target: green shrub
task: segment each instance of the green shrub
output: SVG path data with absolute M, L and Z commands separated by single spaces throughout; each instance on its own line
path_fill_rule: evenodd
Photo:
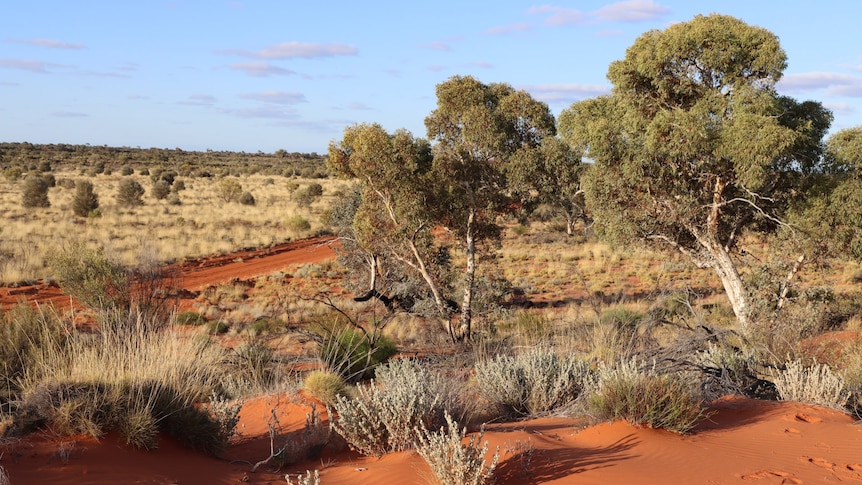
M 76 241 L 63 250 L 56 250 L 48 254 L 47 262 L 60 282 L 61 289 L 89 308 L 99 312 L 127 312 L 131 305 L 131 292 L 128 272 L 124 265 L 108 257 L 103 248 L 89 248 L 81 241 Z
M 226 178 L 219 183 L 217 190 L 217 194 L 220 199 L 226 202 L 237 202 L 241 196 L 242 192 L 242 188 L 239 182 L 234 179 Z
M 198 313 L 193 311 L 184 311 L 176 314 L 174 318 L 176 324 L 183 325 L 190 325 L 197 326 L 206 324 L 208 321 L 205 317 Z
M 168 197 L 171 192 L 171 185 L 165 180 L 161 179 L 153 183 L 151 190 L 152 197 L 158 200 L 162 200 Z
M 132 167 L 127 165 L 123 165 L 125 166 L 122 166 L 120 172 L 121 176 L 129 176 L 133 174 L 134 173 Z
M 4 407 L 20 398 L 20 383 L 25 374 L 38 363 L 37 356 L 47 348 L 63 348 L 69 330 L 54 312 L 44 307 L 33 307 L 25 303 L 6 312 L 0 319 L 0 374 L 0 404 Z
M 25 172 L 19 167 L 11 167 L 4 170 L 4 176 L 8 181 L 13 182 L 17 181 L 23 174 Z
M 682 373 L 670 374 L 659 374 L 651 369 L 642 370 L 636 360 L 622 361 L 614 367 L 604 366 L 600 369 L 597 390 L 588 398 L 588 405 L 593 414 L 602 419 L 613 420 L 622 419 L 636 425 L 643 425 L 652 428 L 661 428 L 680 433 L 686 433 L 707 415 L 704 402 L 694 383 L 698 381 Z
M 23 182 L 22 191 L 22 205 L 26 208 L 45 208 L 50 207 L 50 202 L 48 198 L 48 193 L 49 185 L 41 176 L 35 175 L 28 175 Z
M 262 317 L 255 320 L 251 325 L 251 329 L 255 335 L 278 333 L 284 331 L 287 327 L 287 323 L 280 319 L 269 317 Z
M 289 230 L 295 233 L 300 233 L 308 231 L 311 229 L 311 225 L 309 221 L 304 218 L 300 215 L 295 215 L 288 218 L 285 223 L 285 227 Z
M 516 356 L 498 355 L 490 360 L 476 364 L 475 376 L 479 393 L 489 401 L 501 407 L 508 414 L 533 416 L 572 406 L 584 390 L 589 387 L 593 377 L 587 362 L 578 359 L 570 355 L 559 356 L 551 348 L 538 346 Z
M 262 343 L 253 342 L 241 345 L 234 350 L 235 356 L 242 379 L 248 386 L 254 389 L 268 389 L 273 382 L 274 368 L 276 363 L 273 350 L 268 346 Z
M 440 428 L 439 432 L 431 432 L 423 428 L 417 428 L 418 441 L 416 447 L 418 453 L 430 467 L 440 485 L 481 485 L 491 479 L 499 459 L 499 446 L 493 456 L 490 463 L 486 465 L 484 460 L 488 447 L 488 441 L 484 442 L 480 449 L 479 444 L 484 436 L 484 428 L 478 435 L 472 435 L 467 444 L 461 444 L 466 435 L 466 428 L 461 429 L 458 425 L 450 416 L 446 415 L 446 426 Z
M 351 328 L 345 328 L 329 334 L 324 337 L 324 342 L 320 350 L 320 358 L 329 369 L 339 374 L 349 381 L 353 381 L 372 376 L 373 369 L 396 353 L 396 344 L 387 337 L 379 335 L 374 338 L 358 330 Z
M 75 194 L 72 203 L 73 213 L 80 217 L 87 217 L 95 210 L 99 207 L 98 197 L 94 190 L 93 185 L 90 181 L 84 180 L 78 180 L 75 185 Z
M 116 197 L 117 202 L 120 206 L 131 207 L 143 205 L 143 201 L 142 197 L 145 192 L 143 187 L 136 180 L 130 179 L 122 179 L 119 183 L 117 196 Z
M 240 195 L 239 200 L 238 200 L 240 204 L 245 205 L 252 206 L 256 204 L 256 201 L 253 195 L 250 192 L 246 191 Z
M 309 373 L 303 381 L 303 388 L 306 393 L 315 398 L 328 405 L 334 404 L 337 396 L 346 396 L 348 393 L 348 388 L 343 378 L 338 374 L 334 372 L 322 370 L 317 370 Z
M 218 335 L 226 333 L 230 329 L 229 325 L 225 322 L 219 319 L 207 322 L 206 327 L 209 334 Z

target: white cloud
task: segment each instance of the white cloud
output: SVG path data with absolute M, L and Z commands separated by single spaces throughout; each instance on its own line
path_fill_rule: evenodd
M 272 105 L 267 105 L 253 108 L 222 109 L 218 112 L 241 118 L 289 119 L 287 120 L 299 118 L 294 109 L 278 107 Z
M 502 35 L 525 32 L 534 28 L 533 24 L 526 22 L 525 22 L 501 26 L 497 26 L 486 29 L 484 33 L 488 35 Z
M 530 14 L 547 14 L 545 24 L 553 26 L 575 25 L 584 24 L 588 19 L 588 15 L 581 11 L 574 9 L 554 6 L 545 4 L 547 5 L 535 6 L 530 7 L 527 12 Z
M 36 73 L 45 74 L 50 73 L 52 69 L 74 67 L 58 64 L 35 60 L 23 59 L 0 59 L 0 68 L 17 69 Z
M 451 45 L 447 43 L 440 41 L 436 41 L 420 45 L 421 48 L 425 48 L 433 50 L 441 51 L 445 52 L 451 50 Z
M 583 99 L 606 94 L 610 92 L 610 86 L 605 85 L 583 84 L 541 84 L 537 85 L 522 85 L 517 87 L 528 92 L 536 98 L 549 104 L 565 104 L 574 102 Z
M 238 96 L 244 99 L 249 99 L 264 102 L 278 104 L 295 104 L 307 102 L 306 97 L 301 93 L 272 90 L 256 93 L 243 93 Z
M 655 19 L 670 13 L 670 9 L 657 3 L 652 0 L 627 0 L 603 7 L 595 11 L 592 15 L 601 20 L 606 21 L 631 22 L 640 22 Z
M 358 55 L 358 49 L 354 46 L 346 44 L 336 43 L 325 44 L 298 42 L 285 42 L 265 47 L 256 52 L 238 49 L 221 50 L 217 53 L 261 59 L 286 60 L 286 59 L 303 58 L 307 59 L 354 55 Z
M 215 104 L 217 100 L 214 96 L 202 94 L 188 96 L 187 100 L 177 103 L 183 105 L 196 106 L 211 106 Z
M 294 71 L 274 66 L 267 62 L 257 61 L 255 62 L 246 62 L 230 64 L 228 67 L 235 70 L 243 71 L 248 75 L 254 77 L 267 77 L 271 75 L 293 75 L 298 74 Z
M 856 106 L 846 103 L 823 103 L 824 107 L 828 108 L 835 113 L 845 115 L 850 115 L 856 113 Z
M 64 49 L 83 49 L 85 45 L 76 43 L 68 43 L 53 39 L 36 38 L 34 39 L 7 39 L 7 42 L 9 42 L 32 45 L 47 48 Z
M 777 85 L 777 89 L 783 92 L 792 94 L 807 93 L 818 91 L 824 91 L 826 95 L 842 97 L 862 97 L 862 76 L 831 72 L 811 72 L 785 75 Z

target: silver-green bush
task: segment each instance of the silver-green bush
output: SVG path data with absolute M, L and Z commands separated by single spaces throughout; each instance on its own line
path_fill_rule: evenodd
M 484 460 L 488 447 L 488 441 L 484 442 L 480 449 L 479 445 L 484 435 L 484 430 L 477 435 L 471 436 L 468 444 L 462 446 L 462 441 L 466 435 L 466 428 L 459 428 L 458 424 L 446 413 L 446 425 L 437 432 L 433 432 L 423 428 L 416 428 L 417 441 L 416 449 L 430 467 L 441 485 L 481 485 L 491 478 L 499 458 L 499 446 L 492 458 L 490 464 L 486 464 Z
M 810 367 L 804 367 L 800 360 L 785 363 L 785 369 L 779 372 L 774 382 L 782 400 L 800 402 L 839 409 L 843 409 L 847 403 L 850 394 L 845 388 L 845 382 L 843 378 L 832 371 L 828 365 L 822 364 L 816 364 Z

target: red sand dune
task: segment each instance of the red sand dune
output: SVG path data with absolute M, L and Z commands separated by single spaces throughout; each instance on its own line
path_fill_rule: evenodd
M 713 404 L 715 414 L 688 437 L 665 431 L 634 427 L 624 422 L 607 423 L 582 429 L 574 419 L 550 418 L 490 425 L 484 434 L 492 449 L 499 444 L 502 456 L 494 477 L 499 485 L 532 484 L 789 484 L 861 483 L 862 475 L 862 428 L 849 416 L 837 411 L 799 404 L 756 401 L 743 398 L 724 398 Z M 379 459 L 363 457 L 352 452 L 325 453 L 322 459 L 278 470 L 265 466 L 251 474 L 252 464 L 269 456 L 269 441 L 265 425 L 273 406 L 278 410 L 280 423 L 289 431 L 300 431 L 309 408 L 280 396 L 270 396 L 247 403 L 242 411 L 239 428 L 243 435 L 218 459 L 187 450 L 163 436 L 157 451 L 132 450 L 118 443 L 116 435 L 105 436 L 102 440 L 57 438 L 44 433 L 5 445 L 1 461 L 13 485 L 44 484 L 231 484 L 235 483 L 268 484 L 285 483 L 284 474 L 320 468 L 324 485 L 344 484 L 419 485 L 428 483 L 429 469 L 415 452 L 394 453 Z M 517 442 L 524 443 L 525 455 L 514 452 Z M 60 451 L 62 446 L 73 451 L 64 459 Z

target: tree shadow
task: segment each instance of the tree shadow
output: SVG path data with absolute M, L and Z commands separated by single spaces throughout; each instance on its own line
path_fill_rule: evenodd
M 549 450 L 535 449 L 522 450 L 516 454 L 499 463 L 495 471 L 495 475 L 501 484 L 532 483 L 540 483 L 603 468 L 611 467 L 617 462 L 629 459 L 636 455 L 629 453 L 639 442 L 633 433 L 609 445 L 595 448 L 569 448 Z

